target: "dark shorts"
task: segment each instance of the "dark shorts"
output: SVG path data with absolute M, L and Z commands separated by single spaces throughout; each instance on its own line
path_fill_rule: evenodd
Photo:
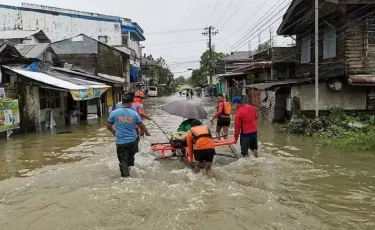
M 125 144 L 118 144 L 116 145 L 117 151 L 117 156 L 119 161 L 120 171 L 122 176 L 129 176 L 129 168 L 130 166 L 134 166 L 134 162 L 135 160 L 134 156 L 137 152 L 138 145 L 138 141 L 136 141 L 131 143 Z
M 202 162 L 200 163 L 206 162 L 210 163 L 213 162 L 214 156 L 216 153 L 215 154 L 215 149 L 206 149 L 204 150 L 194 150 L 194 157 L 195 161 Z
M 219 117 L 217 121 L 217 127 L 229 127 L 230 125 L 231 120 L 230 117 Z
M 248 150 L 258 150 L 258 147 L 257 134 L 251 134 L 253 135 L 245 136 L 241 136 L 240 138 L 241 154 L 244 155 L 248 155 Z

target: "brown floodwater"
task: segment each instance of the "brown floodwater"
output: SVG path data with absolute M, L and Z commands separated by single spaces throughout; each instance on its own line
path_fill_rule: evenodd
M 136 156 L 136 166 L 131 172 L 131 178 L 125 179 L 120 178 L 115 151 L 114 139 L 105 128 L 106 119 L 92 120 L 88 124 L 72 127 L 72 133 L 63 134 L 43 133 L 11 136 L 10 140 L 0 140 L 0 229 L 12 230 L 25 229 L 35 230 L 90 229 L 222 229 L 375 229 L 375 164 L 374 153 L 357 153 L 340 151 L 321 146 L 308 138 L 283 134 L 270 124 L 259 123 L 260 158 L 235 160 L 218 156 L 214 165 L 216 179 L 209 179 L 203 175 L 195 175 L 178 160 L 153 161 L 157 155 L 150 152 L 150 143 L 165 142 L 167 139 L 154 123 L 146 122 L 153 135 L 140 141 L 141 151 Z M 178 96 L 146 99 L 146 110 L 166 133 L 174 131 L 182 119 L 166 114 L 160 110 L 160 105 L 169 101 L 186 99 Z M 198 103 L 203 104 L 211 116 L 216 105 L 209 99 L 193 98 Z M 217 151 L 221 153 L 229 152 L 229 149 L 222 148 Z

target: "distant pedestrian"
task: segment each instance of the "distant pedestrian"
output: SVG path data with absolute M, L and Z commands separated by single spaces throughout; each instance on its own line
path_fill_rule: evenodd
M 253 106 L 247 104 L 243 104 L 242 98 L 239 96 L 233 98 L 232 102 L 236 107 L 237 110 L 235 116 L 235 131 L 234 136 L 236 144 L 240 135 L 240 139 L 241 153 L 244 157 L 249 157 L 249 148 L 257 159 L 258 155 L 258 151 L 257 128 L 257 124 L 258 116 L 256 111 Z
M 107 128 L 116 138 L 116 143 L 117 153 L 121 175 L 121 177 L 129 177 L 130 166 L 134 166 L 134 155 L 136 154 L 138 147 L 138 138 L 137 127 L 143 131 L 147 136 L 151 136 L 150 135 L 146 127 L 142 122 L 140 115 L 131 109 L 133 98 L 129 95 L 125 95 L 122 101 L 122 107 L 111 112 L 108 121 Z

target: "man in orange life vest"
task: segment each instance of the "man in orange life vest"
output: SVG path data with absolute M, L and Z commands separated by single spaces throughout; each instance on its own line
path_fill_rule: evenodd
M 132 109 L 134 110 L 141 116 L 142 120 L 144 119 L 153 120 L 147 115 L 146 115 L 143 104 L 142 104 L 144 97 L 145 97 L 143 92 L 142 92 L 139 91 L 135 93 L 135 97 L 132 105 Z M 141 137 L 142 135 L 143 137 L 144 133 L 142 130 L 138 130 Z
M 214 142 L 212 138 L 211 133 L 208 127 L 203 125 L 199 122 L 192 122 L 190 132 L 188 133 L 186 138 L 187 142 L 188 162 L 192 163 L 195 159 L 195 163 L 194 172 L 198 174 L 203 163 L 204 163 L 205 168 L 207 175 L 211 176 L 212 172 L 211 168 L 215 153 L 215 147 Z
M 227 137 L 230 124 L 231 120 L 230 118 L 231 112 L 231 104 L 227 102 L 224 101 L 224 97 L 223 94 L 218 94 L 217 98 L 218 102 L 218 107 L 217 112 L 213 117 L 211 120 L 211 124 L 213 125 L 215 119 L 217 118 L 216 136 L 220 141 L 220 135 L 221 129 L 223 129 L 224 139 L 228 138 Z

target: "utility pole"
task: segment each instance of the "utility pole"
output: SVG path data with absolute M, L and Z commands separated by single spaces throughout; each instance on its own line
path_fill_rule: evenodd
M 205 28 L 205 32 L 202 33 L 202 35 L 207 36 L 208 34 L 209 40 L 209 44 L 208 42 L 210 65 L 209 65 L 210 83 L 210 87 L 212 90 L 213 86 L 213 82 L 212 78 L 213 74 L 213 70 L 212 65 L 213 65 L 212 54 L 212 36 L 214 36 L 218 34 L 218 30 L 214 29 L 216 28 L 212 26 L 208 26 L 210 27 Z
M 315 115 L 317 119 L 319 116 L 319 71 L 319 39 L 319 0 L 315 0 Z
M 261 27 L 259 30 L 258 44 L 259 46 L 257 47 L 260 47 L 261 43 Z
M 251 41 L 249 41 L 248 45 L 249 57 L 252 56 L 251 43 Z
M 271 25 L 269 28 L 270 37 L 269 44 L 272 49 L 273 44 L 272 33 Z

